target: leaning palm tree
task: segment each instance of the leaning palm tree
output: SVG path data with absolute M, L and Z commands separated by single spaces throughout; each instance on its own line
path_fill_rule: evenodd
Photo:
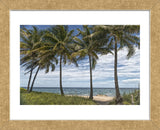
M 54 71 L 55 67 L 54 62 L 55 64 L 56 59 L 52 54 L 52 59 L 44 58 L 42 57 L 40 52 L 36 51 L 35 50 L 43 46 L 44 46 L 44 42 L 43 37 L 45 33 L 44 31 L 40 30 L 35 26 L 32 27 L 34 28 L 29 30 L 25 28 L 21 29 L 21 64 L 28 72 L 26 73 L 30 73 L 27 89 L 28 92 L 30 92 L 32 91 L 35 80 L 40 69 L 46 69 L 46 73 L 48 73 L 49 67 L 53 68 L 50 70 Z M 32 76 L 33 70 L 36 69 L 37 67 L 37 69 L 32 82 L 31 85 L 31 89 L 30 86 L 30 84 Z M 30 89 L 29 91 L 29 87 Z
M 136 35 L 139 33 L 140 29 L 139 25 L 112 25 L 114 26 L 106 25 L 103 25 L 99 26 L 95 26 L 96 34 L 95 32 L 95 37 L 100 37 L 97 39 L 99 39 L 102 46 L 107 47 L 107 48 L 112 50 L 113 48 L 114 54 L 114 78 L 115 82 L 116 96 L 116 104 L 122 104 L 123 99 L 122 98 L 120 94 L 118 81 L 117 66 L 117 51 L 126 47 L 128 50 L 127 58 L 129 59 L 130 57 L 134 55 L 135 51 L 135 46 L 141 47 L 140 46 L 140 41 L 138 36 Z M 108 40 L 105 40 L 106 39 Z
M 74 38 L 76 46 L 75 47 L 75 51 L 72 55 L 73 57 L 77 57 L 77 60 L 81 60 L 87 57 L 88 55 L 90 70 L 90 94 L 89 99 L 93 99 L 93 93 L 92 76 L 92 69 L 95 69 L 95 66 L 97 62 L 98 57 L 96 53 L 96 52 L 98 49 L 98 48 L 95 44 L 94 39 L 93 41 L 92 37 L 88 37 L 92 35 L 91 28 L 89 26 L 85 25 L 83 25 L 83 30 L 77 29 L 79 32 L 79 34 Z M 78 38 L 79 37 L 81 38 Z
M 24 67 L 25 67 L 25 71 L 29 71 L 26 73 L 30 73 L 30 74 L 27 87 L 27 91 L 29 91 L 30 84 L 32 76 L 32 73 L 36 66 L 35 67 L 35 62 L 37 55 L 37 53 L 33 52 L 31 52 L 34 48 L 35 43 L 34 40 L 37 33 L 37 29 L 34 25 L 33 27 L 33 30 L 29 29 L 31 30 L 24 28 L 23 27 L 20 31 L 20 36 L 21 40 L 20 45 L 20 50 L 21 58 L 20 56 L 21 66 Z
M 47 57 L 43 58 L 43 55 L 42 57 L 40 53 L 39 56 L 39 57 L 36 63 L 35 63 L 37 67 L 37 69 L 34 77 L 31 85 L 30 92 L 32 92 L 33 86 L 36 78 L 38 74 L 39 70 L 41 70 L 45 69 L 45 73 L 48 73 L 50 68 L 51 68 L 51 71 L 54 71 L 55 69 L 55 64 L 57 64 L 57 59 L 55 57 L 49 58 L 51 57 L 45 58 Z
M 43 55 L 43 57 L 48 57 L 49 54 L 51 59 L 52 57 L 53 59 L 52 55 L 58 57 L 59 57 L 60 76 L 60 90 L 62 97 L 64 94 L 62 84 L 62 63 L 66 64 L 67 62 L 71 63 L 75 63 L 77 67 L 78 66 L 75 59 L 71 57 L 71 55 L 73 51 L 73 34 L 74 30 L 69 31 L 68 28 L 68 26 L 62 25 L 56 25 L 58 26 L 54 26 L 50 28 L 49 27 L 48 33 L 47 31 L 44 37 L 45 41 L 45 46 L 42 47 L 36 50 L 40 51 Z

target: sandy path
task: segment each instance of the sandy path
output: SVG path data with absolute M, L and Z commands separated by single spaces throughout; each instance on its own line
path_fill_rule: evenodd
M 97 104 L 102 105 L 109 105 L 107 104 L 115 98 L 113 97 L 111 97 L 103 95 L 99 95 L 97 96 L 93 96 L 93 99 Z M 90 97 L 87 96 L 82 96 L 88 98 Z
M 96 95 L 98 96 L 93 96 L 93 99 L 97 104 L 102 105 L 109 105 L 107 104 L 115 98 L 113 97 L 111 97 L 103 95 Z M 89 96 L 81 96 L 79 97 L 89 98 Z M 68 94 L 68 96 L 69 96 L 69 95 Z M 71 96 L 71 95 L 70 94 L 70 96 Z

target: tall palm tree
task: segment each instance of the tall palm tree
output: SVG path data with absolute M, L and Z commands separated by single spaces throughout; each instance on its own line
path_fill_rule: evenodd
M 138 25 L 106 25 L 103 25 L 99 26 L 95 26 L 95 30 L 96 30 L 95 36 L 98 37 L 99 35 L 100 42 L 101 44 L 109 49 L 113 49 L 114 53 L 114 78 L 115 82 L 116 96 L 116 104 L 122 104 L 123 99 L 122 98 L 120 94 L 118 81 L 117 66 L 117 51 L 126 47 L 128 50 L 127 58 L 129 59 L 130 57 L 134 55 L 135 51 L 135 46 L 138 46 L 140 49 L 140 41 L 138 36 L 137 35 L 140 31 L 140 26 Z M 103 42 L 103 39 L 104 39 L 108 39 L 106 41 L 104 40 Z M 101 39 L 102 37 L 104 38 L 102 39 Z
M 96 52 L 98 49 L 98 48 L 95 44 L 94 39 L 91 39 L 93 38 L 88 36 L 91 36 L 92 32 L 90 27 L 86 25 L 83 25 L 83 30 L 77 29 L 79 32 L 79 34 L 74 38 L 76 46 L 75 47 L 75 52 L 71 55 L 74 57 L 78 57 L 77 60 L 81 60 L 87 57 L 85 56 L 89 56 L 88 57 L 90 69 L 90 94 L 89 99 L 93 99 L 93 93 L 92 76 L 92 69 L 95 69 L 95 66 L 97 62 L 98 57 L 96 53 Z M 81 38 L 78 38 L 79 37 Z
M 51 59 L 52 57 L 51 55 L 58 57 L 59 57 L 60 76 L 60 90 L 62 97 L 64 94 L 62 84 L 62 63 L 65 64 L 66 64 L 68 60 L 69 63 L 75 63 L 77 67 L 78 65 L 75 59 L 71 57 L 71 55 L 73 51 L 73 34 L 74 30 L 69 31 L 68 28 L 68 26 L 62 25 L 58 25 L 51 27 L 46 33 L 44 37 L 45 41 L 45 46 L 38 49 L 38 50 L 42 52 L 44 57 L 48 57 L 49 54 Z

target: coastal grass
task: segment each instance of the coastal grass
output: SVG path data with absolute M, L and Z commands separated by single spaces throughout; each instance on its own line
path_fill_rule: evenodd
M 128 94 L 124 93 L 123 94 L 122 99 L 123 97 L 123 105 L 140 105 L 140 91 L 139 90 L 135 90 L 134 92 Z M 115 104 L 115 99 L 108 104 L 110 105 L 115 105 L 116 103 Z M 133 96 L 133 103 L 132 100 L 132 94 Z
M 22 88 L 20 88 L 20 104 L 23 105 L 96 105 L 96 103 L 92 100 L 81 97 L 75 96 L 62 96 L 58 94 L 43 92 L 35 92 L 35 91 L 28 93 L 26 89 Z

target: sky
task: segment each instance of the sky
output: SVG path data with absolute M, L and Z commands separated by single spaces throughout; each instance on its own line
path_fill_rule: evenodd
M 123 48 L 125 49 L 119 51 L 118 54 L 118 75 L 119 87 L 122 88 L 137 88 L 140 82 L 140 51 L 137 47 L 135 53 L 129 60 L 126 58 L 127 52 L 127 48 Z M 89 60 L 87 56 L 84 60 L 78 62 L 79 67 L 77 67 L 73 64 L 67 65 L 69 64 L 63 65 L 62 70 L 62 81 L 63 87 L 80 87 L 89 88 L 90 86 L 90 79 Z M 98 54 L 99 58 L 97 61 L 97 64 L 95 70 L 94 69 L 92 73 L 93 75 L 93 88 L 113 88 L 115 87 L 114 80 L 114 55 L 110 54 L 106 55 L 102 55 Z M 59 64 L 57 64 L 56 67 L 55 71 L 45 74 L 45 70 L 39 71 L 35 82 L 34 87 L 59 87 Z M 24 68 L 20 67 L 20 83 L 21 87 L 26 87 L 28 83 L 29 75 L 30 74 L 23 74 L 25 73 Z M 81 26 L 70 26 L 71 27 L 68 29 L 73 29 L 78 28 L 77 27 L 81 29 Z M 40 29 L 44 29 L 48 27 L 49 26 L 40 26 L 39 25 Z M 31 28 L 31 25 L 26 27 Z M 34 76 L 35 72 L 34 70 L 33 74 Z

